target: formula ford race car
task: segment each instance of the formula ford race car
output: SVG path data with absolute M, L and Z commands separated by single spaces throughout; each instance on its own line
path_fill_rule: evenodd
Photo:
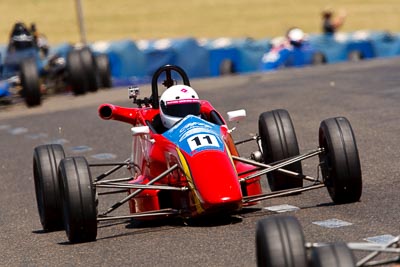
M 316 267 L 337 267 L 376 266 L 391 265 L 395 263 L 400 263 L 400 236 L 395 237 L 390 241 L 385 244 L 378 244 L 362 242 L 356 242 L 346 243 L 342 242 L 332 243 L 311 243 L 305 242 L 304 234 L 298 220 L 292 216 L 276 216 L 265 218 L 258 221 L 256 229 L 256 244 L 257 266 L 262 267 L 305 267 L 309 266 Z M 370 252 L 357 261 L 354 252 Z M 395 257 L 388 257 L 391 253 Z M 379 259 L 373 260 L 380 255 Z
M 101 88 L 111 88 L 111 76 L 110 65 L 106 54 L 96 55 L 91 51 L 89 47 L 82 47 L 71 49 L 65 58 L 60 55 L 55 54 L 48 58 L 44 59 L 39 58 L 39 52 L 37 48 L 33 47 L 13 52 L 6 53 L 4 64 L 0 65 L 0 100 L 5 100 L 2 102 L 12 102 L 12 98 L 22 97 L 28 107 L 33 107 L 41 104 L 43 95 L 48 95 L 56 93 L 72 91 L 73 95 L 82 95 L 89 91 L 94 92 Z
M 300 155 L 295 132 L 288 112 L 284 110 L 275 110 L 262 113 L 259 118 L 259 134 L 253 138 L 234 142 L 226 122 L 208 101 L 199 100 L 200 116 L 187 115 L 168 130 L 160 128 L 159 78 L 164 77 L 163 85 L 168 88 L 179 83 L 174 77 L 180 77 L 184 85 L 191 86 L 185 71 L 176 66 L 166 65 L 156 71 L 152 79 L 152 95 L 148 98 L 138 99 L 139 88 L 130 88 L 130 97 L 139 107 L 122 107 L 109 104 L 102 104 L 98 110 L 100 118 L 107 120 L 112 119 L 131 124 L 132 146 L 131 156 L 125 162 L 107 163 L 88 163 L 84 157 L 66 157 L 62 146 L 58 144 L 46 144 L 34 148 L 33 168 L 37 202 L 41 222 L 44 229 L 48 231 L 65 228 L 70 243 L 91 241 L 96 240 L 98 222 L 131 218 L 143 221 L 159 218 L 174 217 L 188 219 L 225 214 L 229 215 L 268 198 L 293 194 L 326 186 L 334 203 L 351 203 L 359 200 L 361 196 L 362 182 L 359 158 L 354 135 L 348 120 L 342 117 L 329 119 L 322 121 L 319 132 L 319 148 Z M 322 172 L 322 180 L 303 174 L 301 161 L 319 155 L 319 165 Z M 249 158 L 241 157 L 236 145 L 256 140 L 259 149 Z M 122 192 L 125 196 L 103 211 L 99 211 L 101 198 Z M 229 121 L 237 121 L 245 116 L 245 110 L 228 112 Z M 267 173 L 269 185 L 272 192 L 264 192 L 261 185 L 261 178 Z M 112 213 L 125 203 L 129 203 L 129 214 L 123 215 Z M 93 168 L 112 165 L 111 169 L 94 176 Z M 128 176 L 109 177 L 122 167 L 128 171 Z M 310 181 L 309 185 L 303 186 L 303 181 Z
M 0 56 L 4 57 L 4 62 L 0 62 L 0 102 L 12 102 L 13 98 L 19 97 L 23 97 L 27 106 L 31 107 L 40 105 L 42 101 L 42 95 L 48 95 L 54 93 L 71 91 L 76 95 L 84 94 L 88 91 L 96 92 L 98 88 L 107 88 L 111 87 L 111 74 L 108 56 L 104 54 L 95 55 L 88 46 L 79 46 L 72 48 L 63 55 L 56 53 L 42 53 L 41 47 L 35 39 L 33 30 L 29 30 L 23 23 L 17 22 L 13 28 L 10 42 L 4 54 Z

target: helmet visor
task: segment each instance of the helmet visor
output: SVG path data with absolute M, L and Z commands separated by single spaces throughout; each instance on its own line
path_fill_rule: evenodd
M 194 115 L 196 116 L 200 114 L 200 101 L 197 99 L 184 99 L 182 100 L 178 100 L 168 101 L 165 103 L 161 105 L 164 114 L 176 117 L 182 117 L 182 118 L 188 115 Z

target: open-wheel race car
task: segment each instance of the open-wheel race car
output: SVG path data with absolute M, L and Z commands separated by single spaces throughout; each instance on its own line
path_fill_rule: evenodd
M 395 237 L 391 240 L 384 244 L 361 242 L 353 242 L 347 243 L 343 242 L 327 243 L 315 243 L 305 242 L 305 237 L 300 223 L 294 216 L 272 216 L 274 217 L 264 218 L 258 221 L 256 229 L 256 248 L 257 266 L 262 267 L 344 267 L 367 266 L 378 266 L 391 265 L 396 263 L 400 265 L 400 236 Z M 357 260 L 354 252 L 363 252 L 368 254 Z
M 15 98 L 22 97 L 28 107 L 33 107 L 41 104 L 43 96 L 57 93 L 70 91 L 75 95 L 81 95 L 87 92 L 94 92 L 101 88 L 109 88 L 112 86 L 110 65 L 107 55 L 103 54 L 96 55 L 91 51 L 89 47 L 75 47 L 68 52 L 65 58 L 58 54 L 51 55 L 49 58 L 43 59 L 39 58 L 39 52 L 36 46 L 7 54 L 4 64 L 0 66 L 0 100 L 4 100 L 10 102 Z
M 70 91 L 76 95 L 81 95 L 89 91 L 93 92 L 98 90 L 98 88 L 110 88 L 112 85 L 110 64 L 107 54 L 96 54 L 91 50 L 89 46 L 77 45 L 64 53 L 43 53 L 35 34 L 34 30 L 28 29 L 24 23 L 19 22 L 14 25 L 10 39 L 10 42 L 4 54 L 0 56 L 4 58 L 0 65 L 0 102 L 11 103 L 13 99 L 22 97 L 28 107 L 39 106 L 42 102 L 42 96 L 57 93 Z M 46 46 L 46 52 L 50 47 Z
M 138 88 L 129 88 L 130 97 L 138 107 L 122 107 L 103 103 L 98 110 L 99 116 L 106 120 L 118 120 L 132 125 L 132 153 L 126 161 L 110 163 L 90 163 L 83 157 L 66 157 L 62 146 L 58 144 L 46 144 L 34 148 L 33 170 L 38 208 L 43 229 L 48 231 L 65 228 L 69 241 L 73 243 L 96 240 L 98 222 L 131 218 L 144 221 L 157 218 L 176 217 L 187 219 L 224 214 L 229 215 L 240 211 L 244 207 L 254 205 L 265 199 L 292 194 L 319 188 L 326 187 L 334 203 L 348 203 L 357 201 L 361 198 L 362 184 L 361 170 L 355 138 L 349 121 L 342 117 L 323 120 L 319 132 L 319 148 L 300 155 L 295 130 L 287 110 L 275 110 L 262 113 L 259 117 L 259 134 L 253 138 L 235 142 L 225 120 L 208 101 L 199 99 L 194 91 L 184 70 L 175 65 L 166 65 L 158 69 L 152 77 L 152 95 L 143 99 L 138 98 Z M 322 172 L 322 180 L 303 174 L 301 161 L 319 155 L 319 165 Z M 240 156 L 237 146 L 250 141 L 256 142 L 259 149 L 247 158 Z M 98 210 L 101 199 L 110 194 L 126 194 L 113 205 L 103 211 Z M 228 121 L 237 121 L 245 116 L 245 110 L 228 111 Z M 125 203 L 129 204 L 129 213 L 124 216 L 113 212 Z M 263 191 L 261 180 L 266 173 L 271 192 Z M 93 168 L 110 165 L 111 169 L 94 176 Z M 163 85 L 167 88 L 159 98 L 159 80 L 165 77 Z M 126 169 L 129 175 L 114 177 L 120 169 Z M 303 187 L 304 180 L 309 182 Z

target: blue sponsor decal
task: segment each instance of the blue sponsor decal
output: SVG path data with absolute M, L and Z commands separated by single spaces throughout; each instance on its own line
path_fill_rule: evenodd
M 188 115 L 183 119 L 162 135 L 166 138 L 177 145 L 181 149 L 187 153 L 192 156 L 197 153 L 206 150 L 215 150 L 224 151 L 224 144 L 220 136 L 220 126 L 213 124 L 193 115 Z

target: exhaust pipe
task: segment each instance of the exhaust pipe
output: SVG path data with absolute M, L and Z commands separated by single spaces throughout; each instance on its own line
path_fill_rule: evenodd
M 136 116 L 136 110 L 133 108 L 128 108 L 117 106 L 110 104 L 101 104 L 103 105 L 99 106 L 98 111 L 100 118 L 104 119 L 105 120 L 115 120 L 127 123 L 134 125 L 135 124 Z

